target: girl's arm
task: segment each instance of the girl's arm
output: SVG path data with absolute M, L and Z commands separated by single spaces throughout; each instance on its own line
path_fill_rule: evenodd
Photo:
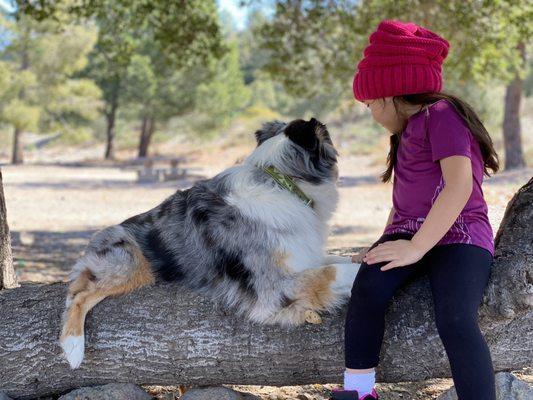
M 451 227 L 463 209 L 471 195 L 473 183 L 471 160 L 465 156 L 452 156 L 440 160 L 441 167 L 445 185 L 432 206 L 424 222 L 410 241 L 424 254 L 430 249 L 442 238 Z
M 422 258 L 424 254 L 438 242 L 451 227 L 466 204 L 471 194 L 473 182 L 471 160 L 465 156 L 451 156 L 439 160 L 445 184 L 444 188 L 439 194 L 421 227 L 411 240 L 398 240 L 386 242 L 377 246 L 366 254 L 362 260 L 370 264 L 387 261 L 391 261 L 380 269 L 384 271 L 393 268 L 411 264 Z
M 391 207 L 391 209 L 386 223 L 386 227 L 392 223 L 393 218 L 395 210 L 394 207 Z

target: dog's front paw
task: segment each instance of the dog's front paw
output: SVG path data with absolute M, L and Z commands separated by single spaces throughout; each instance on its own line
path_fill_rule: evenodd
M 309 323 L 315 324 L 319 324 L 322 323 L 322 320 L 319 314 L 316 312 L 312 310 L 306 310 L 304 316 L 305 314 L 305 321 Z

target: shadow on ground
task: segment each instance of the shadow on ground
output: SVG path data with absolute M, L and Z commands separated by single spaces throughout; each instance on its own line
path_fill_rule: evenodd
M 67 231 L 63 232 L 43 231 L 11 231 L 12 250 L 15 268 L 19 281 L 34 281 L 45 282 L 66 281 L 68 273 L 75 262 L 82 254 L 90 238 L 98 230 L 85 230 L 81 231 Z

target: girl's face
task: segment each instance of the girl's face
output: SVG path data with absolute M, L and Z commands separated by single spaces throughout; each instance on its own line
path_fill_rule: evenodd
M 371 110 L 372 116 L 376 122 L 377 122 L 393 134 L 399 132 L 403 129 L 404 121 L 397 113 L 393 103 L 392 97 L 386 97 L 382 99 L 363 100 L 363 103 Z

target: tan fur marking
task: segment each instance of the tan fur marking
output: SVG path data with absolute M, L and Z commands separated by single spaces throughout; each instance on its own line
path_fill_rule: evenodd
M 290 273 L 291 271 L 287 264 L 288 254 L 285 252 L 280 251 L 276 250 L 273 255 L 273 259 L 276 266 L 277 266 L 284 271 Z
M 84 323 L 87 312 L 95 306 L 95 305 L 106 297 L 105 292 L 98 290 L 93 290 L 80 293 L 76 295 L 72 304 L 69 309 L 67 321 L 63 329 L 62 335 L 63 337 L 70 336 L 82 336 Z
M 87 269 L 82 271 L 78 277 L 70 283 L 68 290 L 68 294 L 73 297 L 78 293 L 82 291 L 86 290 L 91 282 L 92 273 Z
M 334 266 L 329 265 L 319 269 L 306 271 L 307 275 L 304 279 L 301 292 L 295 297 L 305 299 L 309 304 L 310 308 L 319 310 L 324 308 L 324 306 L 328 301 L 332 295 L 331 290 L 331 283 L 336 279 L 336 270 Z
M 70 307 L 67 312 L 67 317 L 62 332 L 62 337 L 71 336 L 81 336 L 83 333 L 83 329 L 86 315 L 92 308 L 102 300 L 109 296 L 116 296 L 130 292 L 137 288 L 154 283 L 155 279 L 148 261 L 142 254 L 139 249 L 134 246 L 129 246 L 136 260 L 137 266 L 131 276 L 124 282 L 120 284 L 112 286 L 107 282 L 99 285 L 89 281 L 89 287 L 76 294 Z M 84 281 L 76 282 L 76 287 L 80 287 Z

